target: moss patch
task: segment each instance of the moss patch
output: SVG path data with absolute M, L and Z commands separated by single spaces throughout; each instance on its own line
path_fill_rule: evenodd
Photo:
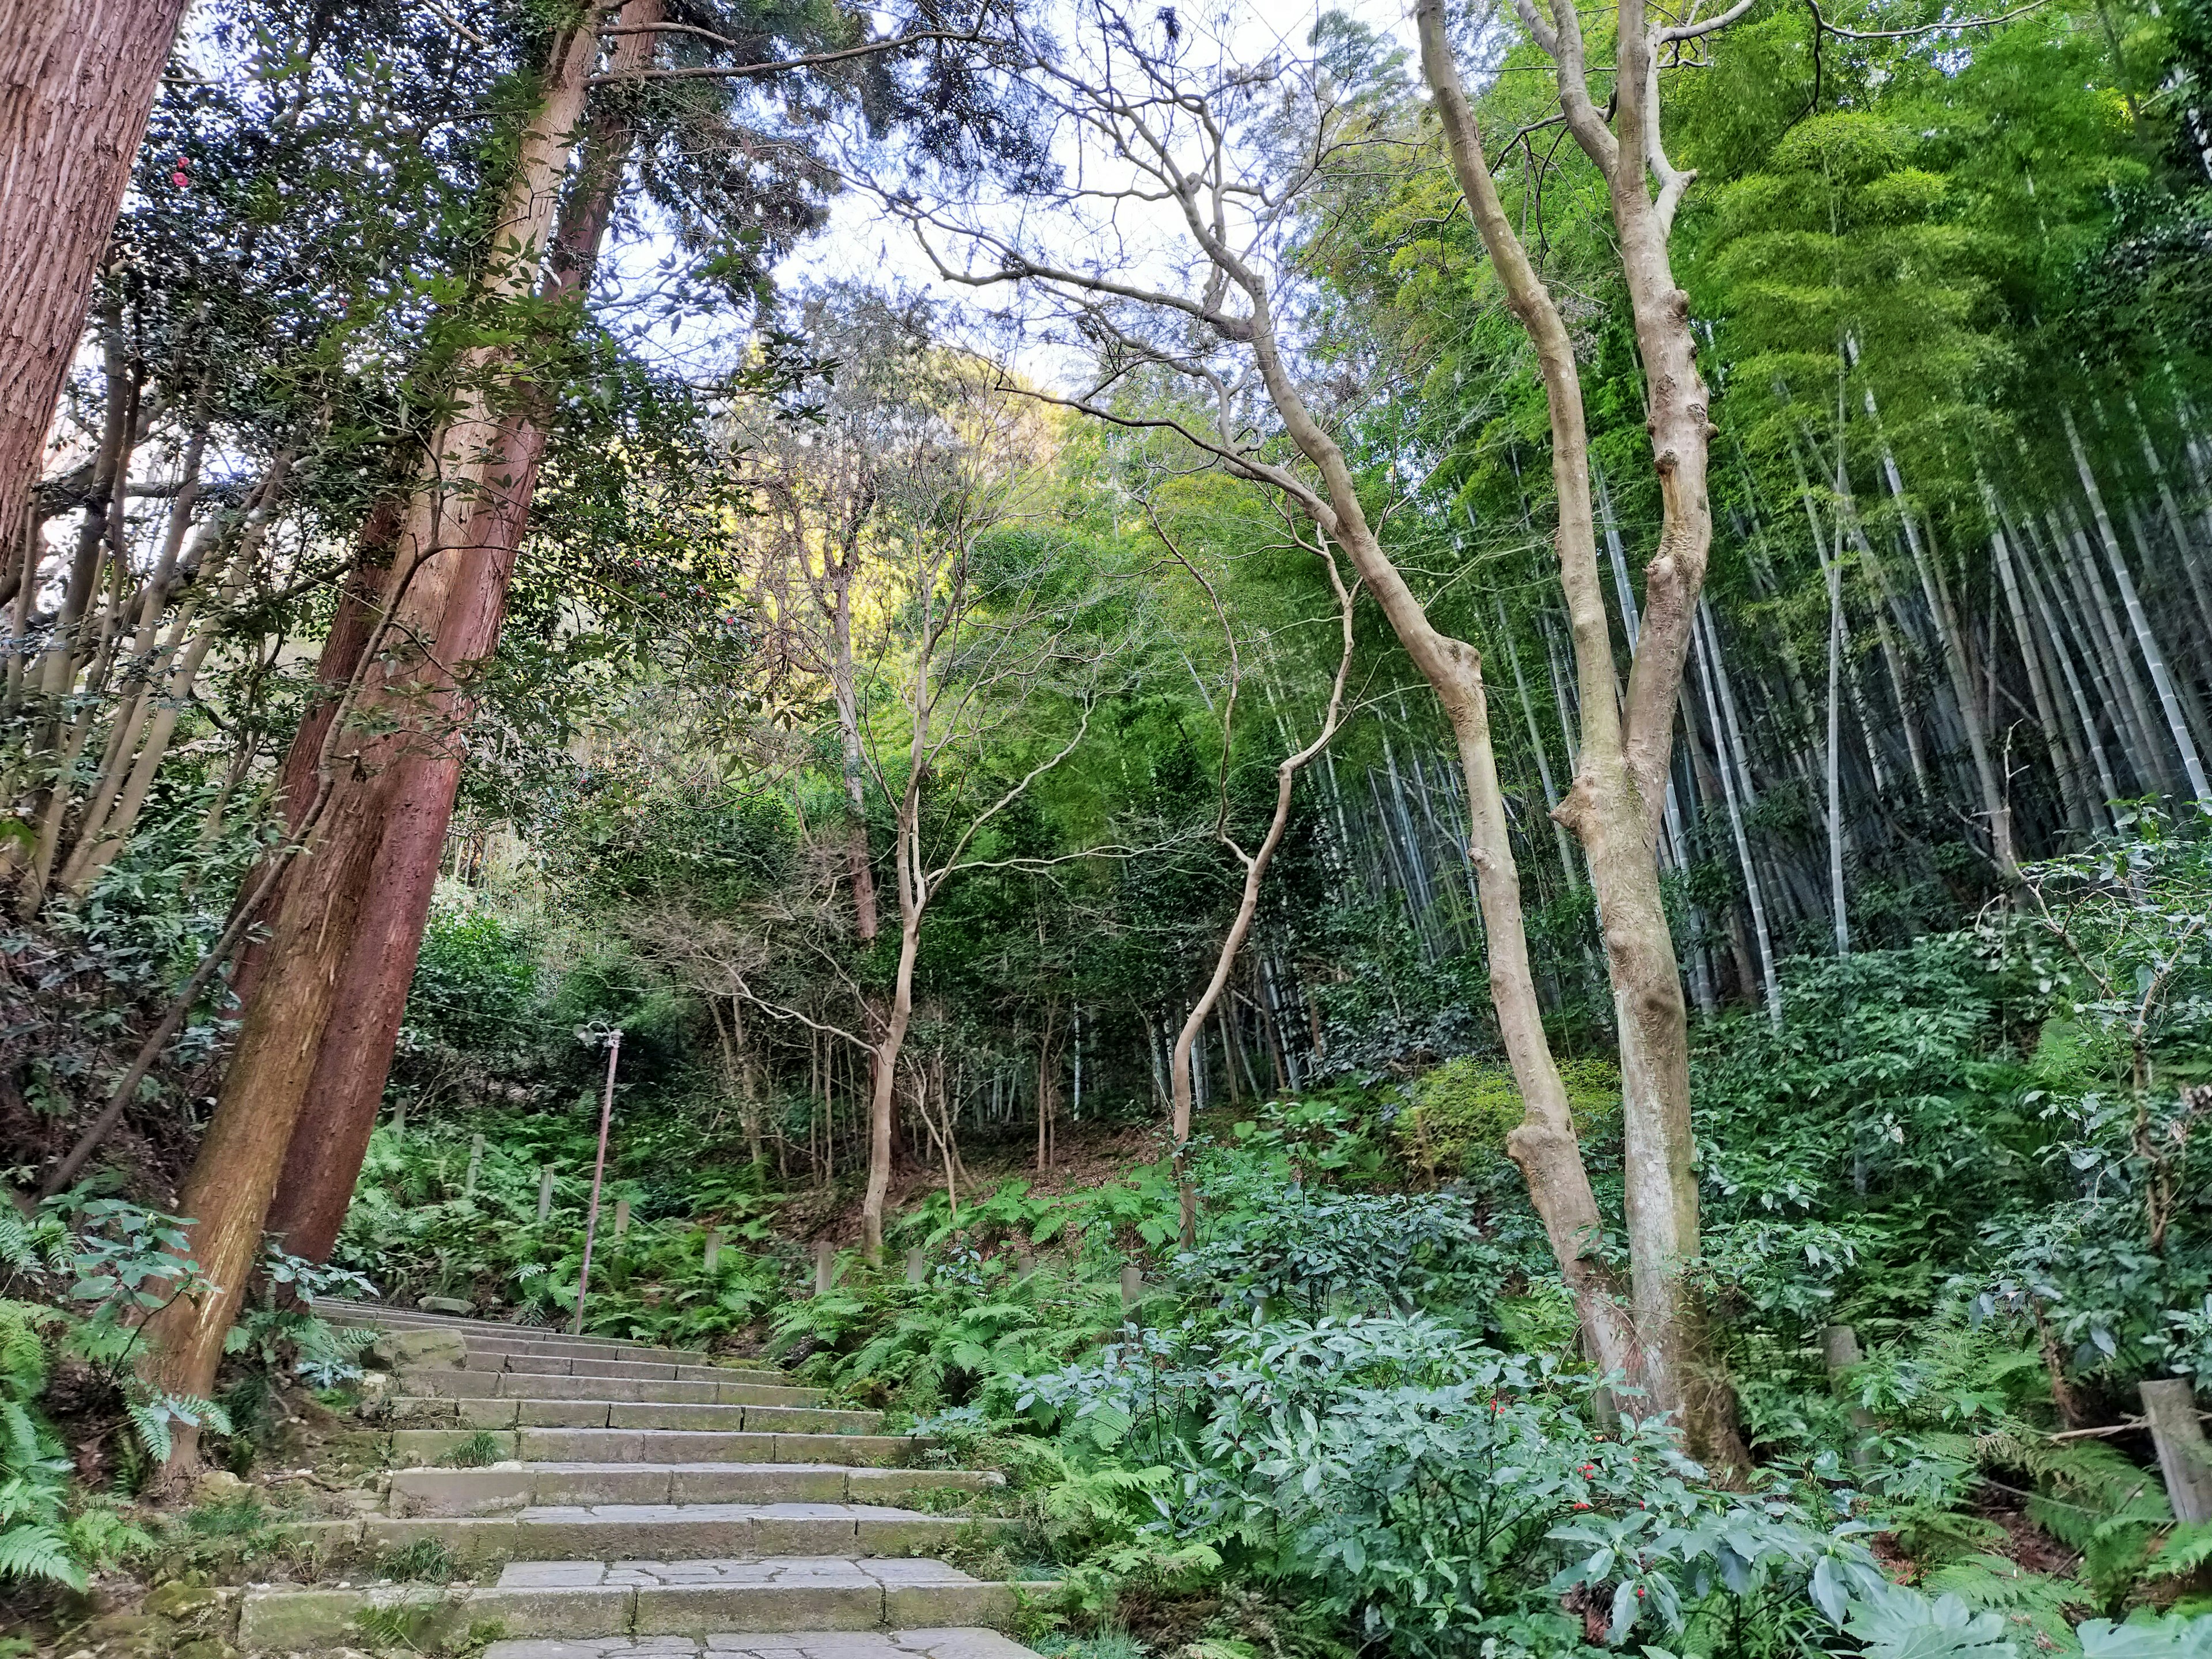
M 1473 1172 L 1486 1160 L 1504 1155 L 1506 1136 L 1524 1117 L 1524 1100 L 1508 1066 L 1462 1056 L 1429 1071 L 1411 1085 L 1409 1106 L 1398 1115 L 1394 1129 L 1407 1160 L 1435 1177 L 1448 1178 Z M 1578 1133 L 1588 1134 L 1594 1127 L 1618 1115 L 1620 1080 L 1617 1066 L 1607 1060 L 1584 1059 L 1565 1062 L 1559 1068 Z

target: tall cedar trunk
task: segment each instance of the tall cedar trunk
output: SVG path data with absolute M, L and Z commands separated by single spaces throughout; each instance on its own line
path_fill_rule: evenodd
M 261 1233 L 342 983 L 373 867 L 420 738 L 423 702 L 434 723 L 459 713 L 443 647 L 480 623 L 485 556 L 456 540 L 473 499 L 490 503 L 510 422 L 492 411 L 488 385 L 498 366 L 486 353 L 470 366 L 483 379 L 465 392 L 460 415 L 441 434 L 429 472 L 411 501 L 383 606 L 387 639 L 434 641 L 432 656 L 378 660 L 374 648 L 360 705 L 379 735 L 341 743 L 322 819 L 279 911 L 264 977 L 247 1010 L 222 1093 L 180 1198 L 197 1263 L 216 1288 L 195 1303 L 179 1298 L 149 1322 L 149 1368 L 168 1391 L 204 1397 L 211 1389 L 222 1343 L 255 1267 Z M 597 47 L 597 12 L 552 41 L 539 105 L 525 132 L 499 223 L 492 230 L 488 295 L 511 301 L 531 293 Z M 171 1467 L 186 1470 L 197 1462 L 197 1433 L 179 1429 Z
M 1577 774 L 1559 811 L 1583 845 L 1600 915 L 1618 1022 L 1624 1103 L 1625 1186 L 1635 1345 L 1630 1371 L 1658 1409 L 1680 1412 L 1693 1455 L 1739 1468 L 1747 1461 L 1735 1428 L 1733 1395 L 1715 1360 L 1684 1271 L 1698 1252 L 1698 1198 L 1690 1127 L 1686 1008 L 1655 861 L 1684 667 L 1711 542 L 1708 398 L 1696 368 L 1686 295 L 1674 283 L 1666 249 L 1674 201 L 1686 180 L 1672 174 L 1658 203 L 1646 191 L 1646 169 L 1670 174 L 1656 147 L 1656 66 L 1638 0 L 1620 0 L 1616 94 L 1621 136 L 1617 140 L 1583 85 L 1578 21 L 1571 4 L 1554 5 L 1557 32 L 1539 32 L 1557 61 L 1565 124 L 1607 177 L 1650 404 L 1649 427 L 1663 509 L 1660 542 L 1645 569 L 1645 608 L 1622 709 L 1616 713 L 1611 640 L 1597 574 L 1587 432 L 1571 338 L 1504 210 L 1445 36 L 1441 0 L 1422 0 L 1416 9 L 1423 63 L 1459 183 L 1512 310 L 1534 346 L 1546 384 L 1559 520 L 1556 541 L 1581 686 L 1582 740 Z M 1577 1149 L 1569 1142 L 1575 1172 L 1587 1188 Z
M 25 520 L 57 399 L 82 333 L 95 276 L 118 214 L 185 0 L 0 0 L 0 544 L 11 547 Z
M 286 834 L 295 832 L 317 793 L 319 760 L 340 698 L 356 674 L 372 632 L 408 501 L 407 492 L 395 489 L 375 498 L 356 538 L 355 559 L 343 580 L 318 663 L 313 699 L 303 715 L 278 774 L 276 798 Z M 231 977 L 232 993 L 242 1004 L 250 1000 L 267 964 L 267 941 L 257 941 L 242 950 Z M 250 873 L 240 890 L 250 890 L 254 877 Z
M 343 1224 L 379 1110 L 422 938 L 465 758 L 465 701 L 441 671 L 437 690 L 456 729 L 417 738 L 402 762 L 351 945 L 345 955 L 339 995 L 321 1039 L 304 1108 L 292 1129 L 277 1195 L 264 1225 L 290 1253 L 319 1263 L 327 1260 Z M 472 504 L 463 566 L 437 641 L 437 663 L 465 668 L 495 651 L 507 588 L 544 440 L 542 428 L 523 416 L 510 421 L 498 489 Z
M 425 928 L 466 750 L 458 728 L 468 718 L 465 702 L 454 698 L 455 728 L 410 753 L 373 872 L 370 893 L 346 960 L 343 994 L 322 1044 L 307 1097 L 313 1105 L 295 1125 L 268 1230 L 284 1237 L 289 1251 L 318 1262 L 326 1261 L 342 1226 L 378 1115 Z M 525 532 L 547 432 L 526 409 L 507 416 L 484 465 L 483 489 L 465 507 L 457 547 L 465 562 L 439 641 L 436 661 L 452 669 L 482 661 L 495 651 L 509 580 Z M 633 139 L 628 121 L 618 114 L 596 118 L 588 128 L 581 167 L 550 252 L 544 297 L 556 303 L 574 300 L 587 283 L 605 234 Z M 642 33 L 617 37 L 614 72 L 643 67 L 655 37 Z M 621 15 L 625 26 L 657 21 L 660 0 L 630 0 Z M 441 693 L 453 698 L 452 681 L 441 675 Z

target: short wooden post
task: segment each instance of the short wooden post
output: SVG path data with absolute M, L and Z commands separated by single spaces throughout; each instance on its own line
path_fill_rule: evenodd
M 1133 1262 L 1123 1266 L 1121 1275 L 1121 1300 L 1125 1311 L 1134 1307 L 1141 1297 L 1143 1291 L 1143 1279 L 1141 1267 Z
M 485 1136 L 479 1133 L 471 1138 L 471 1155 L 465 1179 L 463 1196 L 472 1196 L 477 1182 L 486 1144 Z
M 2172 1510 L 2177 1519 L 2188 1523 L 2212 1520 L 2212 1455 L 2197 1414 L 2192 1386 L 2189 1379 L 2175 1377 L 2145 1381 L 2138 1388 Z
M 627 1233 L 630 1221 L 630 1200 L 626 1196 L 617 1197 L 615 1208 L 613 1224 L 613 1236 L 618 1240 Z
M 1034 1251 L 1024 1248 L 1017 1249 L 1015 1259 L 1017 1279 L 1025 1280 L 1034 1274 L 1036 1266 L 1036 1259 Z
M 722 1243 L 722 1237 L 719 1230 L 709 1229 L 705 1235 L 703 1249 L 703 1267 L 706 1272 L 712 1273 L 716 1269 Z
M 814 1279 L 815 1295 L 825 1295 L 833 1286 L 836 1266 L 836 1247 L 833 1242 L 823 1239 L 814 1245 L 815 1275 Z
M 404 1135 L 406 1119 L 406 1102 L 404 1096 L 394 1100 L 392 1127 L 396 1137 Z
M 907 1250 L 905 1256 L 905 1276 L 908 1283 L 918 1285 L 923 1282 L 926 1275 L 926 1262 L 924 1251 L 918 1247 Z
M 549 1218 L 553 1200 L 555 1172 L 553 1167 L 550 1165 L 542 1166 L 538 1204 L 537 1218 L 541 1224 Z
M 1822 1328 L 1822 1346 L 1825 1362 L 1832 1389 L 1842 1390 L 1846 1373 L 1863 1362 L 1863 1356 L 1853 1328 L 1846 1324 L 1835 1324 Z M 1847 1413 L 1856 1434 L 1861 1442 L 1877 1426 L 1875 1417 L 1863 1405 L 1852 1404 Z M 1870 1462 L 1871 1453 L 1863 1443 L 1855 1443 L 1851 1455 L 1854 1464 L 1863 1466 Z
M 1616 1397 L 1610 1388 L 1601 1386 L 1595 1391 L 1592 1401 L 1595 1425 L 1600 1435 L 1618 1435 L 1620 1425 L 1620 1415 Z

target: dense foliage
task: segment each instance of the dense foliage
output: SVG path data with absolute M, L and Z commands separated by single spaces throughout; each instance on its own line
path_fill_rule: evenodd
M 208 1567 L 155 1472 L 183 1431 L 238 1472 L 265 1467 L 302 1401 L 357 1404 L 364 1334 L 333 1328 L 319 1296 L 453 1298 L 547 1326 L 576 1313 L 591 1194 L 600 1203 L 583 1328 L 766 1356 L 1009 1480 L 965 1500 L 1018 1522 L 969 1565 L 1060 1585 L 1024 1634 L 1074 1659 L 2212 1653 L 2212 1522 L 2179 1520 L 2157 1471 L 2137 1389 L 2165 1377 L 2212 1393 L 2212 32 L 2204 3 L 2059 3 L 1973 19 L 1917 0 L 1763 1 L 1710 35 L 1691 33 L 1660 79 L 1685 198 L 1674 255 L 1714 393 L 1714 544 L 1657 831 L 1664 902 L 1689 1006 L 1700 1251 L 1687 1270 L 1750 1456 L 1701 1469 L 1624 1376 L 1599 1374 L 1516 1161 L 1525 1103 L 1492 1011 L 1486 921 L 1454 739 L 1426 683 L 1363 589 L 1351 608 L 1346 726 L 1292 785 L 1249 938 L 1194 1035 L 1194 1133 L 1179 1161 L 1166 1138 L 1173 1047 L 1211 975 L 1291 755 L 1331 694 L 1336 592 L 1284 494 L 1231 476 L 1165 360 L 1126 362 L 1116 295 L 1065 323 L 1070 359 L 1096 358 L 1105 421 L 1067 409 L 1022 315 L 823 279 L 808 238 L 855 235 L 861 181 L 895 218 L 922 173 L 998 204 L 1065 185 L 996 9 L 913 6 L 930 50 L 850 58 L 882 19 L 840 4 L 674 3 L 654 74 L 586 100 L 616 183 L 544 286 L 488 282 L 504 183 L 565 9 L 481 0 L 443 9 L 239 0 L 201 9 L 154 114 L 21 550 L 0 556 L 0 1604 Z M 1322 170 L 1286 213 L 1280 307 L 1296 374 L 1435 623 L 1479 650 L 1545 1032 L 1601 1213 L 1624 1215 L 1623 1074 L 1590 865 L 1552 817 L 1575 775 L 1584 684 L 1552 556 L 1551 410 L 1392 21 L 1327 14 L 1273 61 L 1353 111 L 1358 164 Z M 380 1114 L 325 1265 L 270 1237 L 248 1272 L 217 1387 L 149 1380 L 146 1322 L 209 1293 L 178 1195 L 222 1090 L 273 913 L 220 945 L 270 851 L 300 825 L 287 757 L 359 668 L 342 660 L 429 441 L 471 396 L 545 439 L 510 577 L 464 692 L 458 789 Z M 1625 672 L 1662 521 L 1606 181 L 1555 143 L 1552 59 L 1504 18 L 1455 19 L 1500 191 L 1560 302 L 1589 412 L 1601 628 Z M 855 1244 L 872 1110 L 884 1070 L 892 1101 L 893 1192 L 880 1261 Z M 1279 160 L 1310 137 L 1297 77 L 1252 70 L 1237 95 Z M 1220 387 L 1254 454 L 1288 458 L 1275 414 Z M 1131 51 L 1196 52 L 1194 21 L 1115 24 Z M 1616 1223 L 1583 1242 L 1617 1276 L 1632 1272 Z

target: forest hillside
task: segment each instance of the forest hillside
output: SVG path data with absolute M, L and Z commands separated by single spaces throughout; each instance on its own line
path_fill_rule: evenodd
M 2204 0 L 1800 0 L 1113 7 L 1097 0 L 100 0 L 0 5 L 0 1656 L 405 1652 L 523 1659 L 723 1651 L 820 1659 L 1569 1659 L 1580 1655 L 2154 1659 L 2212 1644 L 2212 11 Z

